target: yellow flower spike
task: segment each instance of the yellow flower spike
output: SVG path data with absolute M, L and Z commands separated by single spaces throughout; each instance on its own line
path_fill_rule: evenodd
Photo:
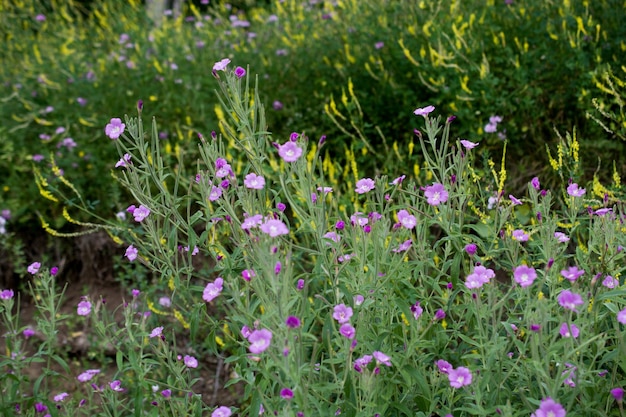
M 261 314 L 263 315 L 265 313 L 265 309 L 263 305 L 260 305 L 259 308 Z
M 592 296 L 589 300 L 588 309 L 587 307 L 588 312 L 591 312 L 593 308 L 594 300 L 594 299 Z
M 366 264 L 363 268 L 364 272 L 368 272 L 369 270 L 368 266 Z
M 402 37 L 398 42 L 398 43 L 402 50 L 405 57 L 414 65 L 419 67 L 420 66 L 419 62 L 415 60 L 412 56 L 410 51 L 408 49 L 404 44 Z M 425 53 L 424 51 L 424 55 L 425 57 Z
M 215 336 L 215 341 L 217 345 L 221 348 L 222 348 L 226 345 L 225 344 L 223 340 L 220 336 Z
M 503 150 L 503 156 L 502 156 L 500 173 L 499 182 L 499 186 L 498 193 L 501 194 L 504 188 L 504 184 L 506 180 L 507 175 L 505 165 L 506 149 L 507 147 L 505 142 Z
M 448 325 L 447 321 L 444 318 L 441 323 L 441 325 L 444 330 L 447 329 Z
M 410 324 L 406 317 L 406 316 L 403 312 L 401 315 L 402 322 L 403 322 L 405 326 L 409 326 Z
M 188 329 L 190 328 L 190 325 L 185 319 L 181 312 L 175 309 L 174 310 L 174 315 L 177 320 L 182 324 L 183 328 Z
M 175 277 L 171 276 L 168 281 L 168 289 L 169 287 L 170 291 L 174 291 L 176 289 L 175 284 L 174 278 Z
M 413 169 L 415 178 L 417 179 L 419 177 L 420 171 L 420 167 L 418 163 L 415 163 Z
M 615 161 L 614 160 L 613 167 L 613 177 L 612 177 L 615 189 L 616 188 L 620 188 L 621 184 L 621 179 L 616 167 Z
M 166 316 L 170 314 L 167 312 L 156 308 L 154 304 L 151 300 L 147 300 L 147 305 L 149 309 L 149 310 L 158 315 L 162 315 Z
M 543 300 L 545 298 L 544 293 L 540 291 L 538 294 L 538 300 Z

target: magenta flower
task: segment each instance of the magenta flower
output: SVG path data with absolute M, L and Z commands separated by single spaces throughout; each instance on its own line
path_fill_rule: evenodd
M 137 248 L 136 248 L 132 245 L 130 245 L 126 250 L 125 255 L 128 259 L 128 260 L 132 262 L 133 261 L 137 258 L 138 252 Z
M 166 389 L 161 391 L 161 395 L 165 398 L 170 398 L 171 396 L 171 391 L 170 389 Z
M 214 282 L 207 284 L 203 292 L 203 298 L 206 302 L 210 302 L 220 295 L 222 291 L 223 287 L 223 280 L 221 277 L 217 277 Z
M 36 403 L 35 406 L 35 411 L 38 413 L 42 413 L 46 411 L 47 411 L 48 407 L 42 403 Z
M 212 412 L 211 417 L 230 417 L 232 414 L 231 409 L 225 406 L 220 406 Z
M 35 335 L 35 331 L 31 328 L 30 327 L 23 330 L 23 336 L 27 339 Z
M 574 293 L 569 290 L 563 290 L 557 298 L 558 301 L 561 306 L 569 310 L 577 312 L 576 306 L 584 304 L 584 302 L 580 294 Z
M 626 324 L 626 308 L 617 313 L 617 318 L 618 322 L 622 324 Z
M 153 329 L 149 336 L 150 338 L 161 337 L 164 328 L 165 327 L 161 326 Z
M 527 235 L 523 230 L 519 229 L 512 231 L 512 239 L 520 242 L 524 242 L 528 241 L 529 237 L 528 233 Z
M 121 381 L 119 380 L 115 380 L 109 383 L 109 385 L 110 389 L 116 392 L 122 392 L 126 390 L 121 386 Z
M 5 289 L 7 290 L 2 290 L 0 293 L 0 299 L 7 300 L 8 300 L 14 297 L 14 291 L 10 289 Z
M 554 236 L 560 243 L 565 243 L 569 241 L 570 239 L 567 235 L 561 232 L 556 232 L 555 231 Z
M 392 366 L 391 359 L 390 357 L 383 353 L 379 351 L 373 351 L 372 355 L 378 364 L 382 364 L 387 366 L 390 367 Z
M 368 192 L 374 189 L 375 187 L 375 183 L 372 179 L 368 178 L 364 178 L 357 181 L 356 186 L 355 192 L 359 194 L 363 194 Z
M 247 174 L 244 180 L 244 184 L 247 188 L 252 189 L 256 189 L 260 190 L 264 188 L 265 184 L 265 180 L 264 177 L 256 175 L 255 173 L 251 173 Z
M 268 219 L 262 224 L 260 226 L 261 231 L 267 234 L 271 237 L 276 237 L 280 235 L 284 235 L 289 233 L 289 230 L 285 224 L 281 220 L 273 219 Z
M 414 114 L 418 116 L 422 116 L 424 117 L 428 116 L 428 114 L 435 110 L 435 107 L 431 105 L 430 105 L 423 108 L 418 108 L 414 110 Z
M 231 62 L 230 59 L 226 58 L 223 59 L 215 63 L 212 69 L 213 71 L 214 72 L 221 71 L 225 70 L 229 63 Z
M 474 269 L 472 273 L 467 276 L 465 284 L 468 289 L 480 288 L 483 285 L 489 282 L 490 279 L 495 277 L 495 272 L 481 265 L 477 265 Z
M 402 226 L 408 229 L 413 229 L 416 225 L 416 220 L 415 216 L 411 215 L 408 211 L 403 209 L 398 212 L 397 215 L 399 221 Z
M 417 320 L 421 316 L 423 312 L 423 308 L 421 306 L 419 301 L 416 301 L 416 303 L 410 307 L 411 313 L 412 311 L 413 317 Z
M 90 380 L 101 371 L 98 369 L 89 369 L 82 373 L 77 376 L 78 381 L 83 382 L 89 381 Z
M 244 280 L 249 282 L 252 278 L 256 276 L 256 272 L 254 270 L 250 269 L 245 269 L 247 270 L 243 270 L 242 273 L 241 273 Z
M 530 417 L 566 417 L 566 412 L 564 408 L 549 397 L 541 401 L 540 406 Z
M 433 183 L 432 185 L 425 187 L 425 191 L 424 194 L 427 199 L 428 204 L 433 205 L 431 206 L 436 206 L 447 201 L 449 196 L 447 191 L 443 185 L 439 183 Z
M 27 270 L 30 274 L 34 275 L 37 274 L 41 266 L 41 263 L 39 262 L 34 262 L 28 266 Z
M 131 155 L 127 153 L 115 164 L 115 168 L 122 167 L 127 167 L 131 162 Z
M 85 300 L 84 300 L 80 302 L 79 301 L 77 308 L 77 314 L 81 316 L 85 316 L 89 315 L 91 311 L 92 305 L 89 301 Z
M 585 271 L 583 270 L 578 269 L 577 266 L 572 266 L 565 270 L 561 270 L 560 273 L 562 276 L 572 282 L 574 282 L 575 281 L 585 273 Z
M 467 140 L 460 140 L 461 145 L 467 149 L 470 150 L 474 148 L 479 145 L 479 143 L 475 143 Z
M 185 365 L 190 368 L 197 368 L 198 366 L 198 362 L 196 358 L 192 356 L 188 355 L 185 355 L 183 359 Z
M 334 309 L 333 318 L 339 322 L 337 323 L 343 324 L 349 322 L 350 319 L 353 314 L 353 312 L 352 308 L 347 306 L 344 304 L 339 304 L 334 307 Z
M 287 388 L 283 388 L 280 392 L 280 395 L 283 399 L 290 400 L 293 398 L 294 394 L 292 390 Z
M 586 192 L 587 191 L 583 188 L 579 188 L 578 184 L 576 183 L 571 183 L 567 188 L 567 192 L 570 196 L 575 197 L 579 197 L 583 196 Z
M 610 392 L 613 397 L 616 401 L 620 402 L 623 400 L 624 396 L 624 389 L 620 387 L 616 387 L 618 388 L 611 389 Z
M 438 321 L 439 320 L 443 320 L 446 316 L 446 314 L 444 310 L 443 309 L 439 309 L 435 312 L 434 319 L 434 320 Z
M 533 177 L 531 181 L 531 184 L 534 189 L 539 190 L 540 188 L 540 181 L 538 177 Z
M 237 66 L 234 72 L 237 77 L 240 78 L 244 77 L 246 73 L 246 70 L 243 68 L 239 66 Z
M 249 335 L 247 339 L 251 343 L 249 347 L 250 352 L 254 354 L 259 354 L 266 350 L 270 345 L 272 337 L 272 331 L 265 329 L 255 330 Z
M 569 324 L 564 322 L 560 327 L 559 332 L 562 337 L 567 338 L 571 337 L 575 339 L 579 336 L 579 327 L 574 324 Z
M 296 143 L 291 141 L 287 141 L 284 145 L 278 145 L 278 154 L 284 161 L 289 163 L 297 161 L 301 156 L 303 152 L 302 148 L 298 147 Z
M 448 373 L 448 377 L 450 384 L 450 386 L 457 389 L 467 385 L 470 385 L 472 381 L 472 376 L 471 372 L 468 368 L 464 367 L 459 367 L 455 369 L 451 369 Z
M 144 220 L 151 212 L 149 208 L 145 207 L 144 205 L 140 205 L 139 207 L 134 209 L 132 213 L 134 217 L 135 221 L 140 222 Z
M 526 265 L 521 265 L 516 267 L 513 272 L 515 281 L 522 287 L 526 287 L 531 285 L 533 283 L 537 276 L 535 269 Z
M 447 374 L 453 369 L 452 365 L 448 362 L 444 360 L 437 360 L 435 363 L 441 373 Z
M 351 340 L 354 339 L 356 332 L 355 328 L 349 323 L 345 323 L 340 327 L 339 331 L 341 335 Z
M 301 323 L 299 318 L 295 316 L 289 316 L 286 320 L 285 324 L 286 322 L 287 327 L 292 328 L 296 328 L 300 327 Z
M 602 282 L 602 285 L 610 289 L 617 288 L 615 287 L 619 286 L 619 280 L 609 275 L 607 275 Z
M 245 219 L 241 226 L 242 230 L 248 230 L 256 227 L 261 225 L 263 222 L 263 216 L 259 214 L 251 216 L 250 216 L 246 218 Z
M 110 139 L 114 140 L 118 139 L 120 135 L 124 132 L 125 126 L 122 122 L 120 118 L 111 118 L 109 123 L 105 126 L 105 133 Z

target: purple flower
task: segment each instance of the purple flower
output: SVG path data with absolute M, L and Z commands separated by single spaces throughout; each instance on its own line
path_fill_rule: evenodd
M 468 368 L 464 367 L 460 367 L 453 369 L 448 372 L 448 377 L 451 387 L 456 388 L 460 388 L 467 385 L 471 384 L 472 380 L 472 376 L 471 372 Z
M 364 355 L 363 357 L 359 358 L 354 361 L 354 369 L 358 372 L 362 372 L 362 369 L 367 367 L 368 364 L 372 361 L 373 357 L 372 355 Z
M 323 235 L 323 238 L 329 239 L 336 243 L 340 242 L 341 238 L 341 236 L 336 233 L 337 232 L 328 232 L 327 233 Z
M 223 192 L 221 188 L 220 187 L 212 186 L 211 190 L 208 197 L 209 201 L 214 201 L 218 200 L 221 196 Z
M 495 277 L 495 272 L 481 265 L 477 265 L 474 269 L 472 273 L 467 276 L 465 284 L 468 289 L 472 289 L 479 288 L 483 285 L 489 282 L 490 279 Z
M 256 175 L 255 173 L 251 173 L 247 174 L 244 180 L 244 184 L 247 188 L 252 189 L 256 189 L 260 190 L 264 188 L 265 184 L 265 180 L 264 177 Z
M 273 219 L 268 219 L 262 224 L 260 226 L 261 231 L 267 234 L 271 237 L 276 237 L 280 235 L 288 234 L 289 230 L 285 224 L 281 220 Z
M 352 308 L 347 306 L 344 304 L 339 304 L 334 307 L 334 309 L 333 318 L 339 322 L 337 323 L 343 324 L 349 322 L 350 319 L 353 314 L 353 312 Z
M 607 275 L 602 282 L 602 285 L 610 289 L 617 288 L 615 287 L 619 286 L 619 280 L 609 275 Z
M 414 114 L 418 116 L 422 116 L 424 117 L 428 116 L 428 114 L 435 110 L 435 107 L 431 105 L 430 105 L 423 108 L 418 108 L 414 110 Z
M 618 322 L 622 324 L 626 324 L 626 308 L 617 313 L 617 318 Z
M 220 406 L 212 412 L 211 417 L 230 417 L 232 414 L 231 409 L 225 406 Z
M 522 287 L 526 287 L 531 285 L 533 283 L 537 276 L 535 269 L 526 265 L 521 265 L 516 267 L 513 272 L 515 281 Z
M 287 327 L 292 328 L 296 328 L 300 327 L 301 323 L 299 318 L 295 316 L 289 316 L 286 320 L 285 324 L 286 322 Z
M 23 336 L 27 339 L 31 337 L 35 334 L 35 332 L 34 330 L 30 328 L 25 328 L 23 332 Z
M 403 209 L 398 212 L 397 215 L 399 221 L 402 226 L 408 229 L 413 229 L 416 225 L 417 222 L 415 216 L 411 215 L 408 211 Z
M 128 259 L 128 260 L 132 262 L 133 261 L 137 258 L 138 252 L 137 248 L 136 248 L 132 245 L 131 245 L 126 249 L 125 254 L 125 255 Z
M 185 355 L 183 360 L 185 365 L 190 368 L 197 368 L 198 366 L 198 362 L 196 358 L 194 357 L 189 355 Z
M 382 49 L 384 46 L 384 42 L 380 41 L 378 43 L 377 41 L 374 45 L 376 49 Z
M 127 153 L 115 164 L 115 168 L 122 167 L 127 167 L 131 162 L 131 155 Z
M 231 62 L 230 59 L 226 58 L 223 59 L 215 63 L 212 69 L 213 71 L 214 72 L 221 71 L 225 70 L 229 63 Z
M 579 328 L 574 323 L 570 324 L 563 322 L 560 327 L 559 332 L 562 337 L 567 338 L 571 337 L 575 339 L 579 336 Z
M 423 308 L 421 306 L 419 301 L 416 301 L 416 303 L 410 307 L 411 313 L 412 311 L 413 317 L 417 320 L 421 316 L 423 312 Z
M 583 270 L 579 270 L 576 266 L 572 266 L 565 270 L 561 270 L 560 273 L 562 276 L 572 282 L 576 281 L 576 280 L 580 277 L 586 272 Z
M 272 107 L 276 110 L 278 111 L 283 109 L 283 105 L 280 101 L 276 100 L 272 103 Z
M 392 366 L 391 359 L 390 357 L 383 353 L 379 351 L 373 351 L 372 355 L 378 364 L 382 364 L 387 366 L 390 367 Z
M 252 278 L 256 276 L 256 272 L 254 270 L 250 269 L 247 269 L 242 271 L 242 276 L 244 280 L 249 282 Z
M 91 311 L 92 305 L 89 301 L 85 300 L 84 300 L 80 302 L 79 301 L 77 308 L 77 314 L 81 316 L 85 316 L 89 315 Z
M 301 156 L 303 152 L 302 148 L 298 147 L 296 143 L 291 141 L 287 141 L 284 145 L 278 145 L 278 154 L 284 161 L 289 163 L 297 161 Z
M 449 196 L 447 191 L 443 185 L 439 183 L 433 183 L 432 185 L 425 187 L 424 195 L 427 199 L 428 204 L 433 205 L 431 206 L 436 206 L 447 201 Z
M 246 218 L 245 219 L 241 226 L 242 230 L 248 230 L 252 228 L 254 228 L 262 224 L 263 222 L 263 216 L 259 214 L 251 216 L 250 216 Z
M 105 126 L 105 133 L 110 139 L 114 140 L 118 139 L 120 135 L 124 132 L 125 124 L 121 122 L 121 118 L 111 118 L 109 123 Z
M 435 363 L 441 373 L 447 374 L 453 369 L 451 364 L 448 362 L 444 360 L 437 360 Z
M 83 382 L 89 381 L 90 380 L 101 371 L 98 369 L 89 369 L 82 373 L 77 376 L 78 381 Z
M 251 353 L 256 354 L 261 353 L 267 349 L 270 345 L 272 337 L 272 331 L 265 329 L 255 330 L 249 335 L 248 340 L 250 343 L 249 349 Z
M 533 177 L 531 181 L 531 184 L 534 189 L 539 190 L 540 188 L 540 182 L 538 177 Z
M 564 290 L 558 295 L 557 299 L 560 305 L 565 308 L 569 310 L 577 312 L 576 306 L 584 304 L 584 302 L 580 294 L 574 293 L 569 290 Z
M 153 329 L 149 336 L 151 338 L 160 337 L 162 336 L 162 332 L 164 328 L 165 327 L 161 326 Z
M 355 192 L 359 194 L 363 194 L 368 192 L 374 189 L 375 187 L 375 183 L 372 179 L 368 178 L 364 178 L 357 181 L 356 186 Z
M 125 391 L 124 388 L 122 388 L 120 380 L 115 380 L 109 383 L 109 385 L 110 389 L 117 392 L 121 392 Z
M 469 255 L 472 256 L 476 254 L 477 250 L 477 245 L 472 243 L 471 244 L 467 244 L 464 248 L 465 252 Z
M 41 263 L 39 262 L 34 262 L 28 266 L 27 270 L 30 274 L 34 275 L 37 274 L 41 266 Z
M 567 192 L 570 196 L 575 197 L 579 197 L 583 196 L 586 192 L 587 191 L 583 188 L 579 188 L 578 184 L 576 183 L 571 183 L 567 188 Z
M 356 332 L 355 328 L 349 323 L 345 323 L 340 327 L 339 331 L 341 335 L 351 340 L 354 339 Z
M 53 397 L 53 401 L 57 402 L 61 402 L 70 395 L 66 392 L 63 392 L 58 394 Z
M 509 195 L 509 199 L 510 199 L 513 205 L 522 205 L 523 203 L 518 199 L 514 196 L 513 195 Z
M 42 14 L 38 14 L 37 16 L 36 14 L 35 20 L 41 22 L 45 21 L 46 20 L 46 16 Z
M 567 235 L 561 232 L 556 232 L 555 231 L 554 236 L 560 243 L 564 243 L 569 241 L 570 239 Z
M 233 172 L 231 167 L 224 158 L 217 158 L 215 162 L 216 172 L 216 177 L 221 179 L 229 175 L 233 176 Z
M 246 70 L 243 68 L 239 66 L 237 66 L 234 72 L 237 77 L 240 78 L 244 77 L 246 73 Z
M 170 398 L 171 396 L 171 391 L 170 389 L 166 389 L 161 391 L 161 395 L 165 398 Z
M 566 417 L 566 412 L 564 408 L 549 397 L 541 401 L 540 406 L 530 417 Z
M 292 390 L 287 388 L 283 388 L 280 392 L 280 395 L 283 399 L 290 400 L 293 398 L 294 394 Z
M 149 208 L 145 207 L 144 205 L 140 205 L 139 207 L 134 209 L 132 213 L 134 217 L 135 221 L 140 222 L 144 220 L 151 212 Z
M 42 403 L 36 403 L 35 406 L 35 411 L 38 413 L 42 413 L 46 411 L 47 411 L 48 407 Z
M 7 300 L 8 300 L 14 297 L 14 291 L 10 289 L 5 289 L 7 290 L 2 290 L 0 293 L 0 299 Z
M 299 279 L 297 282 L 297 286 L 295 287 L 299 290 L 302 290 L 304 288 L 305 282 L 303 279 Z
M 275 265 L 274 270 L 275 275 L 278 275 L 280 272 L 282 268 L 282 265 L 280 261 L 277 261 Z
M 610 393 L 616 401 L 620 402 L 623 400 L 624 396 L 624 389 L 620 387 L 616 387 L 618 388 L 611 389 L 610 392 Z
M 443 309 L 439 309 L 435 312 L 434 319 L 435 320 L 441 320 L 445 318 L 446 316 L 446 314 L 444 310 Z
M 467 149 L 470 150 L 474 148 L 479 145 L 479 143 L 475 143 L 467 140 L 460 140 L 461 145 Z
M 214 282 L 207 284 L 203 292 L 203 298 L 206 302 L 210 302 L 221 294 L 223 287 L 223 280 L 221 277 L 217 277 Z
M 530 236 L 523 231 L 524 230 L 519 229 L 512 231 L 512 238 L 517 241 L 522 242 L 528 241 L 529 237 Z

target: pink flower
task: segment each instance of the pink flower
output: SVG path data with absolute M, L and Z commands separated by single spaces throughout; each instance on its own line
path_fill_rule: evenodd
M 414 114 L 420 116 L 426 117 L 430 113 L 435 110 L 435 107 L 431 105 L 430 105 L 423 108 L 418 108 L 414 110 Z
M 232 414 L 231 409 L 225 406 L 220 406 L 212 412 L 211 417 L 230 417 Z
M 161 337 L 164 328 L 165 327 L 161 326 L 153 329 L 149 336 L 150 338 Z
M 455 369 L 451 369 L 448 373 L 448 377 L 451 387 L 456 388 L 460 388 L 467 385 L 471 384 L 472 380 L 472 376 L 471 371 L 467 368 L 463 367 L 459 367 Z
M 343 324 L 349 322 L 350 319 L 353 314 L 353 312 L 352 308 L 347 306 L 344 304 L 339 304 L 334 307 L 334 309 L 333 318 L 339 322 L 337 323 Z
M 575 197 L 579 197 L 583 196 L 586 192 L 587 191 L 583 188 L 579 188 L 579 187 L 577 183 L 571 183 L 567 188 L 567 193 L 571 196 Z
M 89 369 L 77 376 L 77 379 L 81 382 L 85 382 L 90 380 L 101 371 L 99 369 Z
M 109 123 L 105 126 L 105 133 L 110 139 L 114 140 L 118 139 L 120 135 L 124 132 L 125 124 L 121 122 L 121 118 L 111 118 Z
M 470 150 L 479 145 L 479 143 L 475 143 L 467 140 L 460 140 L 461 145 L 465 147 L 466 149 Z
M 397 215 L 399 221 L 402 226 L 408 229 L 413 229 L 416 225 L 416 220 L 415 216 L 411 215 L 408 211 L 403 209 L 398 212 Z
M 288 234 L 289 230 L 285 224 L 281 221 L 276 219 L 269 219 L 259 226 L 262 231 L 267 234 L 271 237 L 276 237 L 280 235 Z
M 283 388 L 280 392 L 280 395 L 283 399 L 290 400 L 292 399 L 294 395 L 292 390 L 287 388 Z
M 410 307 L 410 309 L 413 315 L 414 319 L 419 319 L 423 312 L 423 308 L 421 306 L 419 301 L 418 300 L 415 304 Z
M 244 77 L 246 73 L 246 70 L 243 68 L 239 66 L 237 66 L 234 72 L 237 77 L 240 78 Z
M 564 408 L 549 397 L 541 401 L 540 406 L 535 412 L 531 414 L 531 417 L 566 417 L 566 412 Z
M 252 189 L 256 189 L 260 190 L 264 188 L 265 184 L 265 180 L 264 177 L 256 175 L 255 173 L 251 173 L 247 174 L 244 180 L 244 184 L 247 188 Z
M 437 360 L 435 363 L 441 373 L 447 374 L 453 369 L 452 365 L 448 362 L 444 360 Z
M 610 289 L 617 288 L 615 287 L 619 286 L 619 280 L 609 275 L 607 275 L 602 282 L 602 285 Z
M 565 270 L 561 270 L 560 273 L 562 276 L 572 282 L 576 281 L 576 280 L 580 277 L 586 272 L 583 270 L 579 270 L 576 266 L 572 266 Z
M 132 245 L 130 245 L 126 250 L 125 255 L 128 259 L 128 260 L 132 262 L 133 261 L 137 258 L 138 252 L 137 248 L 136 248 Z
M 207 284 L 203 292 L 203 298 L 206 302 L 210 302 L 221 294 L 223 287 L 223 280 L 221 277 L 217 277 L 214 282 Z
M 364 178 L 357 181 L 356 186 L 355 192 L 359 194 L 363 194 L 368 192 L 374 189 L 375 187 L 375 183 L 372 179 L 368 178 Z
M 132 213 L 134 217 L 135 221 L 140 222 L 144 220 L 151 212 L 149 208 L 145 207 L 144 205 L 140 205 L 139 207 L 134 209 Z
M 210 201 L 214 201 L 218 200 L 221 196 L 223 192 L 221 188 L 220 187 L 212 186 L 212 188 L 208 198 Z
M 439 183 L 434 183 L 431 185 L 426 187 L 424 193 L 427 200 L 428 204 L 436 206 L 447 201 L 449 196 L 447 191 L 443 185 Z
M 250 352 L 254 354 L 258 354 L 263 352 L 270 346 L 272 337 L 272 331 L 265 329 L 255 330 L 248 336 L 248 341 L 251 343 L 249 347 Z
M 393 366 L 392 365 L 390 357 L 383 353 L 379 351 L 374 351 L 372 354 L 377 363 L 385 365 L 389 367 Z
M 584 304 L 581 294 L 574 293 L 569 290 L 564 290 L 558 295 L 557 299 L 560 305 L 565 308 L 569 310 L 577 312 L 576 306 Z
M 33 275 L 37 274 L 41 266 L 41 263 L 39 262 L 33 262 L 32 265 L 31 263 L 27 269 L 28 272 Z
M 62 401 L 70 395 L 66 392 L 62 392 L 54 396 L 53 399 L 56 402 L 60 402 Z
M 263 222 L 263 216 L 259 214 L 258 214 L 246 218 L 240 227 L 244 230 L 248 230 L 252 228 L 254 228 L 262 224 Z
M 190 368 L 197 368 L 198 366 L 198 362 L 196 358 L 192 356 L 188 355 L 185 355 L 183 360 L 185 365 Z
M 367 367 L 368 364 L 372 361 L 373 357 L 372 355 L 364 355 L 363 357 L 359 358 L 354 361 L 354 369 L 358 372 L 362 372 L 362 369 Z
M 213 72 L 221 71 L 225 70 L 229 63 L 231 62 L 230 59 L 226 58 L 223 59 L 215 63 L 212 70 L 213 70 Z
M 340 327 L 339 331 L 341 335 L 351 340 L 354 339 L 356 332 L 355 328 L 349 323 L 345 323 Z
M 91 311 L 92 305 L 89 301 L 85 300 L 84 300 L 80 302 L 79 301 L 77 308 L 77 314 L 81 316 L 85 316 L 89 315 Z
M 569 241 L 570 239 L 567 235 L 561 232 L 556 232 L 555 231 L 554 236 L 560 243 L 564 243 Z
M 409 239 L 400 244 L 397 248 L 392 250 L 395 253 L 399 253 L 407 251 L 411 246 L 413 240 Z
M 127 153 L 115 164 L 115 166 L 116 168 L 121 167 L 127 167 L 129 163 L 130 165 L 131 159 L 131 155 Z
M 534 189 L 539 190 L 540 188 L 540 181 L 538 177 L 533 177 L 531 181 L 531 185 L 532 185 Z
M 569 324 L 564 322 L 561 326 L 559 332 L 562 337 L 567 338 L 571 337 L 576 338 L 579 336 L 579 327 L 574 324 L 573 324 L 567 325 Z
M 524 265 L 520 265 L 514 269 L 514 279 L 521 287 L 525 287 L 529 286 L 533 283 L 537 276 L 535 269 L 531 267 Z
M 495 277 L 495 273 L 493 270 L 486 268 L 481 265 L 475 267 L 473 272 L 466 277 L 466 281 L 465 283 L 466 287 L 470 289 L 479 288 L 483 285 L 489 282 L 490 279 Z
M 291 141 L 287 141 L 284 145 L 278 145 L 278 154 L 284 161 L 289 163 L 297 161 L 301 156 L 303 152 L 302 148 L 298 147 L 296 143 Z
M 115 380 L 109 383 L 109 385 L 110 389 L 117 392 L 122 392 L 126 390 L 121 386 L 121 381 L 119 380 Z
M 617 318 L 618 322 L 622 324 L 626 324 L 626 308 L 617 313 Z

